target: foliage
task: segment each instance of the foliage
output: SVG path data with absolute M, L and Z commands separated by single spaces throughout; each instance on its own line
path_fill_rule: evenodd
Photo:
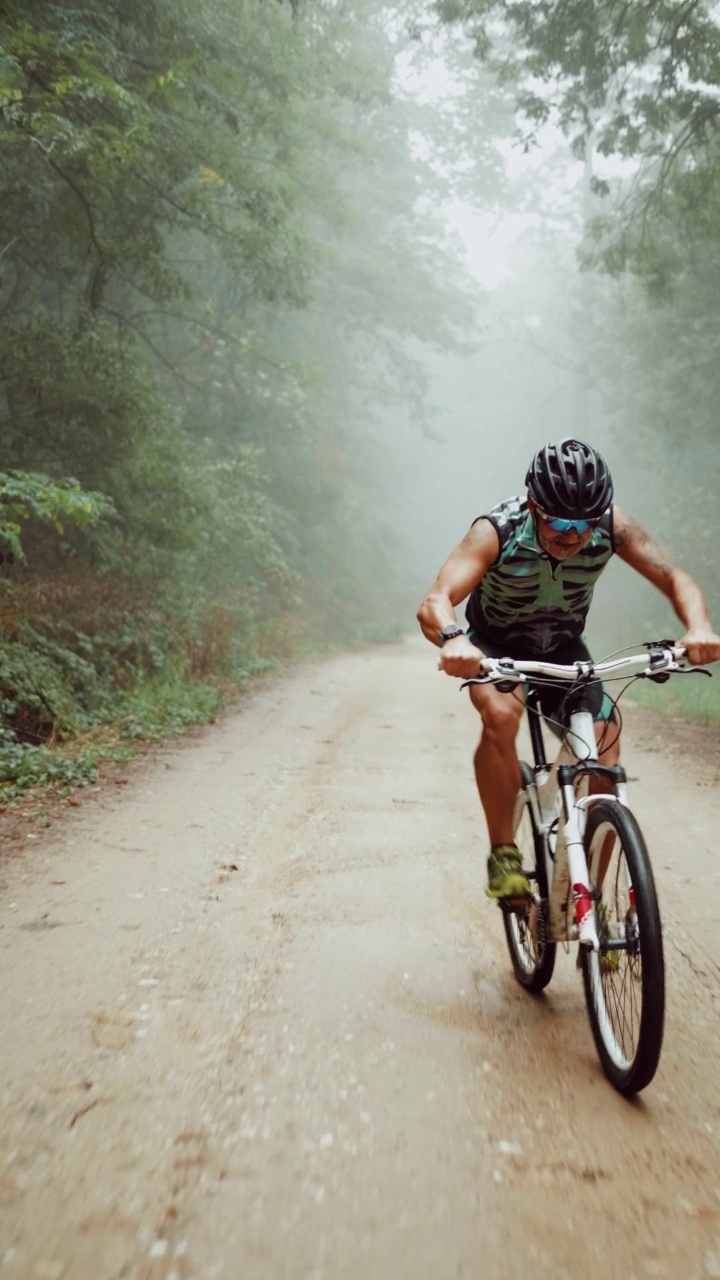
M 537 143 L 539 130 L 550 120 L 563 128 L 577 157 L 595 157 L 590 185 L 597 196 L 614 196 L 614 207 L 595 221 L 598 261 L 616 274 L 628 267 L 646 274 L 658 234 L 666 246 L 659 224 L 671 221 L 676 236 L 680 226 L 717 227 L 719 212 L 717 178 L 720 155 L 720 25 L 714 5 L 666 0 L 651 4 L 618 5 L 612 0 L 451 0 L 440 0 L 438 9 L 446 21 L 463 21 L 475 38 L 477 54 L 506 81 L 518 81 L 519 137 L 526 149 Z M 601 169 L 604 156 L 622 160 L 633 181 L 618 180 L 611 168 Z
M 260 0 L 103 0 L 74 7 L 28 0 L 0 14 L 0 196 L 0 435 L 5 473 L 0 509 L 15 551 L 21 525 L 27 561 L 0 569 L 7 591 L 0 623 L 0 682 L 9 755 L 21 770 L 42 769 L 48 743 L 69 751 L 104 724 L 124 724 L 131 737 L 210 712 L 220 682 L 241 680 L 260 663 L 388 626 L 402 573 L 402 548 L 387 493 L 381 493 L 382 458 L 370 430 L 390 405 L 411 405 L 423 425 L 422 350 L 462 350 L 475 306 L 437 213 L 446 173 L 466 171 L 469 115 L 461 138 L 395 90 L 398 22 L 372 0 L 330 6 L 266 5 Z M 479 190 L 497 170 L 488 138 Z M 371 513 L 381 499 L 387 514 L 380 522 Z
M 569 141 L 565 175 L 553 179 L 546 162 L 542 168 L 554 201 L 563 187 L 574 184 L 580 258 L 587 275 L 575 295 L 579 301 L 573 350 L 583 379 L 576 375 L 578 402 L 589 428 L 610 429 L 636 512 L 704 586 L 717 624 L 720 607 L 720 579 L 713 550 L 720 535 L 717 502 L 718 311 L 720 200 L 720 25 L 716 5 L 663 0 L 652 4 L 618 5 L 612 0 L 441 0 L 437 7 L 445 22 L 458 23 L 474 39 L 476 55 L 515 95 L 517 118 L 516 140 L 527 153 L 547 142 L 549 124 L 560 128 Z M 571 157 L 584 162 L 582 185 L 568 175 Z M 590 274 L 597 267 L 617 285 Z
M 69 758 L 56 751 L 20 742 L 7 730 L 0 730 L 0 809 L 21 797 L 32 787 L 52 787 L 67 788 L 85 785 L 95 779 L 98 760 L 97 752 L 88 752 L 77 758 Z
M 1 290 L 0 441 L 14 465 L 76 475 L 81 484 L 107 493 L 119 512 L 116 540 L 103 531 L 95 543 L 106 562 L 132 548 L 141 572 L 163 573 L 163 554 L 190 553 L 203 586 L 222 558 L 227 578 L 245 574 L 248 547 L 256 576 L 299 572 L 287 559 L 286 520 L 300 519 L 315 482 L 292 484 L 319 458 L 315 422 L 328 412 L 327 380 L 369 377 L 372 360 L 383 359 L 386 374 L 377 394 L 406 395 L 419 380 L 417 361 L 409 358 L 408 340 L 457 342 L 457 315 L 470 315 L 428 210 L 419 211 L 417 193 L 432 175 L 408 150 L 414 121 L 388 110 L 394 60 L 382 13 L 369 6 L 313 12 L 212 0 L 198 7 L 157 0 L 141 7 L 107 0 L 82 10 L 32 3 L 2 18 L 3 61 L 0 76 L 6 109 L 0 129 L 8 164 L 2 187 L 7 220 Z M 317 293 L 324 336 L 297 349 L 298 307 L 309 303 L 312 282 L 332 278 L 334 290 Z M 242 478 L 238 504 L 245 514 L 234 522 L 216 487 L 231 468 Z M 336 457 L 353 450 L 346 431 L 331 441 L 322 433 Z M 362 229 L 365 242 L 354 260 L 348 258 L 348 233 Z M 322 344 L 325 334 L 338 335 L 330 360 Z M 420 302 L 423 287 L 434 292 L 433 306 Z M 244 553 L 233 563 L 232 542 Z M 339 498 L 345 478 L 333 480 Z
M 5 592 L 0 650 L 0 780 L 5 798 L 36 784 L 73 785 L 91 776 L 99 761 L 119 746 L 164 737 L 191 724 L 214 718 L 223 702 L 225 686 L 233 687 L 264 666 L 253 654 L 249 636 L 242 646 L 236 613 L 195 611 L 182 617 L 177 606 L 161 608 L 128 577 L 89 576 L 87 568 L 60 581 L 24 584 Z
M 87 491 L 71 480 L 54 481 L 46 475 L 16 471 L 0 473 L 0 538 L 9 549 L 10 558 L 25 559 L 21 538 L 23 524 L 34 518 L 42 522 L 49 522 L 57 534 L 64 535 L 66 524 L 80 528 L 95 525 L 102 519 L 114 513 L 113 505 L 104 495 Z
M 704 144 L 720 112 L 713 90 L 720 72 L 720 31 L 712 4 L 659 0 L 651 5 L 618 5 L 612 0 L 561 0 L 440 0 L 439 11 L 445 20 L 469 23 L 479 57 L 488 59 L 508 79 L 521 75 L 521 109 L 533 129 L 554 116 L 565 131 L 575 130 L 572 142 L 582 155 L 586 139 L 593 133 L 599 154 L 628 157 L 666 155 L 671 164 L 680 147 Z

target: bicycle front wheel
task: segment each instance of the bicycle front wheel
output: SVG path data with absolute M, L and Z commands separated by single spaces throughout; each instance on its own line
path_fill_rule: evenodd
M 646 1087 L 655 1075 L 661 1051 L 664 1021 L 664 963 L 660 916 L 653 876 L 643 836 L 632 813 L 620 805 L 599 800 L 589 811 L 585 835 L 585 849 L 595 907 L 601 952 L 581 950 L 585 996 L 595 1042 L 606 1077 L 622 1094 L 631 1095 Z
M 503 920 L 507 944 L 516 979 L 528 992 L 536 993 L 544 989 L 551 979 L 555 962 L 556 946 L 547 940 L 548 926 L 548 891 L 541 837 L 536 831 L 530 802 L 525 787 L 533 778 L 529 766 L 523 763 L 521 769 L 523 788 L 517 796 L 515 818 L 515 841 L 523 856 L 523 865 L 527 874 L 537 883 L 537 899 L 519 905 L 513 909 L 504 909 Z

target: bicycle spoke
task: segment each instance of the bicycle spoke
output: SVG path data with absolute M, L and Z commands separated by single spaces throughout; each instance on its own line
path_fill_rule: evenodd
M 628 1060 L 633 1056 L 636 1039 L 636 1031 L 639 1024 L 639 1018 L 635 999 L 631 993 L 630 999 L 626 1001 L 628 968 L 625 964 L 622 973 L 622 978 L 619 985 L 620 991 L 613 983 L 613 998 L 618 1014 L 617 1023 L 620 1046 Z
M 632 1093 L 648 1084 L 656 1070 L 662 1039 L 664 1004 L 664 969 L 659 916 L 650 868 L 641 834 L 631 814 L 612 803 L 599 802 L 587 821 L 586 846 L 592 888 L 595 896 L 597 928 L 602 947 L 600 954 L 586 954 L 583 962 L 586 996 L 595 1039 L 606 1074 L 622 1092 Z M 615 950 L 606 946 L 614 940 L 625 944 Z

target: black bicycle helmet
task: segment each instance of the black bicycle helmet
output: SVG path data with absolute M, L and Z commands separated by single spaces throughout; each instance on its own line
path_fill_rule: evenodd
M 555 444 L 548 444 L 536 454 L 529 467 L 525 481 L 528 491 L 540 508 L 549 515 L 562 518 L 598 518 L 607 510 L 613 499 L 613 483 L 605 460 L 597 451 L 582 441 L 572 438 L 566 438 Z

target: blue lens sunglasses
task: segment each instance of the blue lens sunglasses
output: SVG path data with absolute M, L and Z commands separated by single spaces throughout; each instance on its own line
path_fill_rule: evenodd
M 570 519 L 554 517 L 545 512 L 541 508 L 536 507 L 537 513 L 550 530 L 557 532 L 566 532 L 573 530 L 580 534 L 585 534 L 588 530 L 595 529 L 600 523 L 601 517 L 594 519 Z

